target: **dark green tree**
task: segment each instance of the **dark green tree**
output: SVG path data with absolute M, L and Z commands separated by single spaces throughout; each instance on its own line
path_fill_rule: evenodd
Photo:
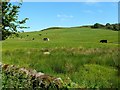
M 115 31 L 119 31 L 120 29 L 119 30 L 119 25 L 117 24 L 113 24 L 113 30 Z
M 106 26 L 110 26 L 111 24 L 110 23 L 106 23 Z
M 97 23 L 96 23 L 91 27 L 94 28 L 103 28 L 104 26 L 104 25 Z
M 29 27 L 21 26 L 25 23 L 27 22 L 25 21 L 29 19 L 27 18 L 26 18 L 22 20 L 18 20 L 19 12 L 19 10 L 22 4 L 21 2 L 18 2 L 16 6 L 16 3 L 15 5 L 10 2 L 2 2 L 2 40 L 4 40 L 9 36 L 12 34 L 16 34 L 17 36 L 18 28 L 23 29 L 23 28 L 27 28 Z
M 109 24 L 111 23 L 106 23 L 106 25 L 105 25 L 107 29 L 112 29 L 111 25 Z

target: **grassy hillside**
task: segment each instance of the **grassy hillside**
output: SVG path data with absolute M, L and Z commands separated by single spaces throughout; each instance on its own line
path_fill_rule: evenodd
M 64 47 L 80 47 L 91 48 L 104 47 L 108 46 L 106 47 L 116 47 L 118 42 L 118 33 L 117 31 L 105 30 L 86 28 L 69 28 L 65 29 L 57 29 L 42 31 L 31 32 L 23 33 L 20 34 L 20 37 L 6 40 L 7 41 L 3 42 L 3 50 L 7 49 L 28 48 L 47 48 Z M 102 44 L 98 42 L 102 39 L 107 39 L 109 43 L 107 44 Z M 45 36 L 46 37 L 50 39 L 50 41 L 49 42 L 45 42 L 42 40 Z M 32 38 L 36 38 L 35 39 L 33 42 Z M 22 37 L 24 37 L 21 39 L 19 38 Z M 38 35 L 41 34 L 41 36 Z M 26 36 L 29 35 L 28 37 Z
M 112 87 L 113 88 L 118 87 L 118 72 L 117 67 L 119 66 L 118 63 L 118 42 L 118 31 L 114 31 L 102 29 L 94 29 L 83 27 L 84 28 L 79 28 L 75 27 L 77 28 L 68 28 L 54 29 L 42 31 L 30 32 L 20 33 L 20 37 L 10 38 L 2 42 L 2 55 L 3 63 L 19 65 L 20 67 L 24 67 L 36 69 L 38 71 L 46 73 L 50 75 L 62 77 L 65 81 L 67 79 L 65 78 L 70 78 L 73 82 L 78 83 L 81 87 L 86 88 L 84 87 L 91 88 L 108 88 Z M 108 40 L 108 43 L 102 43 L 98 42 L 102 39 L 104 39 Z M 51 40 L 49 41 L 43 41 L 43 38 L 48 38 Z M 49 51 L 49 54 L 44 54 L 45 51 Z

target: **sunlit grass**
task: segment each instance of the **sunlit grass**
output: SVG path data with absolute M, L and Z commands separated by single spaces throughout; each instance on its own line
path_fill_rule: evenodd
M 111 88 L 117 87 L 117 83 L 116 82 L 118 78 L 117 71 L 118 73 L 117 67 L 119 66 L 118 53 L 118 31 L 105 30 L 101 29 L 79 28 L 72 28 L 68 29 L 58 29 L 45 31 L 35 32 L 20 33 L 20 37 L 15 37 L 14 39 L 10 38 L 5 41 L 3 41 L 2 56 L 3 63 L 10 64 L 19 65 L 17 66 L 35 69 L 39 72 L 42 72 L 50 75 L 62 77 L 64 79 L 70 77 L 72 81 L 77 83 L 82 87 L 88 87 L 93 88 L 102 87 L 100 88 L 113 87 Z M 108 40 L 108 43 L 102 43 L 98 42 L 102 39 L 104 39 Z M 50 39 L 50 42 L 46 42 L 42 40 L 45 36 L 46 37 Z M 44 54 L 45 50 L 49 52 L 49 54 Z M 24 38 L 20 39 L 21 35 Z M 87 72 L 86 68 L 90 69 Z M 43 34 L 40 37 L 39 34 Z M 36 38 L 33 41 L 32 38 Z

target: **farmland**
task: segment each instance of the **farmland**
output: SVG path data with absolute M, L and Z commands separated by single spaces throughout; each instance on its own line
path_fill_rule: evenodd
M 53 76 L 60 77 L 64 80 L 66 80 L 66 78 L 70 78 L 73 82 L 77 83 L 80 87 L 85 88 L 114 88 L 118 87 L 119 76 L 118 74 L 119 72 L 117 67 L 119 66 L 118 55 L 118 48 L 119 44 L 118 39 L 118 31 L 115 31 L 103 29 L 92 29 L 88 27 L 73 27 L 71 28 L 52 29 L 48 30 L 41 31 L 27 32 L 21 33 L 20 32 L 19 37 L 16 37 L 12 38 L 13 36 L 4 41 L 2 41 L 2 62 L 6 64 L 18 65 L 20 67 L 24 67 L 34 69 L 38 71 L 38 72 L 42 72 Z M 100 43 L 99 41 L 104 39 L 108 40 L 108 43 Z M 48 38 L 51 40 L 49 41 L 43 41 L 43 38 Z M 43 53 L 47 50 L 51 54 L 45 54 Z

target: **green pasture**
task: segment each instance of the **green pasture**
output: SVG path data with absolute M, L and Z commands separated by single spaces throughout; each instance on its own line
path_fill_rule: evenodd
M 2 62 L 8 64 L 14 64 L 23 67 L 35 69 L 39 72 L 42 72 L 51 75 L 60 77 L 64 79 L 65 80 L 69 77 L 73 82 L 77 83 L 80 87 L 85 88 L 114 88 L 118 87 L 119 75 L 118 76 L 119 70 L 118 72 L 117 66 L 119 66 L 118 53 L 118 48 L 119 44 L 118 39 L 118 31 L 107 30 L 103 29 L 94 29 L 88 28 L 82 27 L 84 28 L 71 28 L 57 29 L 41 31 L 20 33 L 18 37 L 10 38 L 6 39 L 8 40 L 2 41 Z M 108 40 L 108 43 L 100 43 L 99 41 L 101 40 L 104 39 Z M 49 41 L 43 41 L 43 38 L 48 38 L 51 40 Z M 45 51 L 49 51 L 50 54 L 44 54 Z M 34 38 L 34 40 L 31 39 Z
M 97 29 L 85 28 L 67 28 L 65 29 L 58 29 L 42 31 L 30 32 L 20 33 L 20 36 L 13 39 L 10 38 L 3 42 L 2 47 L 3 50 L 8 49 L 8 50 L 10 49 L 27 48 L 39 48 L 39 49 L 43 48 L 47 48 L 64 47 L 80 47 L 87 48 L 108 47 L 117 47 L 118 45 L 118 33 L 117 31 Z M 102 44 L 98 42 L 102 39 L 104 39 L 108 40 L 108 43 L 106 44 Z M 45 42 L 44 43 L 43 38 L 49 38 L 50 40 L 49 42 Z M 32 40 L 33 37 L 36 40 Z M 39 35 L 40 33 L 41 35 L 41 36 Z M 22 38 L 22 39 L 20 38 L 21 36 Z M 28 35 L 30 36 L 27 36 Z

